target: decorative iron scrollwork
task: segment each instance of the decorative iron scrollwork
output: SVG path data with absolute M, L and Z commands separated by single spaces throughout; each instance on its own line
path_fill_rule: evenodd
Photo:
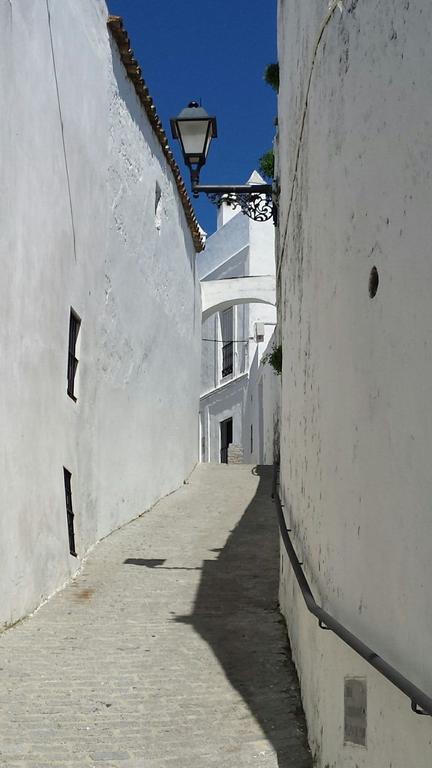
M 244 192 L 229 193 L 225 192 L 206 192 L 207 198 L 219 208 L 224 203 L 233 208 L 240 208 L 241 212 L 253 220 L 259 222 L 264 222 L 274 218 L 274 205 L 271 193 L 255 193 L 248 191 Z

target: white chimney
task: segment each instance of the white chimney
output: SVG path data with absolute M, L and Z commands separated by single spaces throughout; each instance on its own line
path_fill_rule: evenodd
M 224 225 L 237 214 L 241 211 L 239 207 L 234 208 L 231 206 L 223 202 L 218 208 L 217 219 L 217 229 L 221 228 Z

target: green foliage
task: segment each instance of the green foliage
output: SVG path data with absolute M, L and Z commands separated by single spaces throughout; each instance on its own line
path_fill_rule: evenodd
M 274 177 L 274 154 L 272 149 L 264 153 L 260 158 L 258 168 L 261 175 L 269 181 L 272 181 Z M 279 88 L 279 63 L 273 63 L 266 66 L 264 73 L 264 81 L 277 92 Z
M 262 361 L 263 363 L 271 365 L 276 374 L 279 375 L 282 373 L 282 346 L 278 345 L 273 347 L 271 351 L 267 354 L 263 356 Z
M 260 157 L 258 167 L 259 171 L 263 177 L 269 180 L 272 180 L 274 176 L 274 154 L 272 149 L 266 152 Z
M 277 92 L 278 92 L 279 88 L 279 63 L 272 63 L 267 66 L 264 72 L 264 78 L 265 82 Z

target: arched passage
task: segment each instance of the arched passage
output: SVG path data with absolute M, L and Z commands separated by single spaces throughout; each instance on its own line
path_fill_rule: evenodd
M 209 316 L 236 304 L 261 303 L 276 305 L 276 287 L 275 276 L 269 275 L 241 277 L 201 282 L 202 316 L 202 321 L 206 320 Z

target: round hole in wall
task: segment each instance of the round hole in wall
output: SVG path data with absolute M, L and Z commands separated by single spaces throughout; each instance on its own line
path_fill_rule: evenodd
M 373 266 L 370 273 L 369 280 L 369 294 L 370 298 L 374 298 L 377 292 L 379 283 L 379 277 L 378 272 L 376 266 Z

